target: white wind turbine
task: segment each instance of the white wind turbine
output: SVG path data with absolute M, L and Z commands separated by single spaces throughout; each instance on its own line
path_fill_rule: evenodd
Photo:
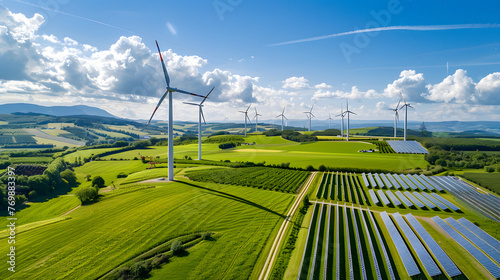
M 395 112 L 394 123 L 394 138 L 398 137 L 397 136 L 397 122 L 399 119 L 399 115 L 398 110 L 399 112 L 399 107 L 401 100 L 402 99 L 400 99 L 396 107 L 397 108 L 391 109 L 387 109 Z
M 247 109 L 244 111 L 240 111 L 238 112 L 244 113 L 245 117 L 245 126 L 244 135 L 246 138 L 247 134 L 247 120 L 250 121 L 249 117 L 248 116 L 248 111 L 251 105 L 249 105 Z
M 284 114 L 285 108 L 284 106 L 282 113 L 275 118 L 281 117 L 281 131 L 285 130 L 284 129 L 284 119 L 288 120 Z
M 344 122 L 345 112 L 343 110 L 342 103 L 341 106 L 341 112 L 338 116 L 337 114 L 336 117 L 341 117 L 341 137 L 345 136 L 344 135 Z
M 311 121 L 312 117 L 315 117 L 313 113 L 312 112 L 312 111 L 314 107 L 314 105 L 313 105 L 310 110 L 311 111 L 303 112 L 305 113 L 309 123 L 309 131 L 311 131 Z
M 404 104 L 398 109 L 401 110 L 404 106 L 405 110 L 404 128 L 404 141 L 406 141 L 407 131 L 407 115 L 408 107 L 415 109 L 414 107 L 409 104 L 411 103 L 406 103 L 406 101 L 403 95 L 400 93 L 404 101 Z
M 329 112 L 329 118 L 327 119 L 329 122 L 329 129 L 331 129 L 331 120 L 334 120 L 331 118 L 331 114 Z
M 203 119 L 203 121 L 206 125 L 205 117 L 204 119 L 203 109 L 202 111 L 203 104 L 215 87 L 213 87 L 210 91 L 205 97 L 199 104 L 187 102 L 184 102 L 184 104 L 192 105 L 194 106 L 198 106 L 199 108 L 199 114 L 198 133 L 198 147 L 199 145 L 198 154 L 198 160 L 201 160 L 202 158 L 202 140 L 201 123 L 202 117 Z
M 195 96 L 205 98 L 205 96 L 170 87 L 170 79 L 162 57 L 160 49 L 158 44 L 156 40 L 156 43 L 160 58 L 166 83 L 167 84 L 166 91 L 160 99 L 148 122 L 149 125 L 155 113 L 167 95 L 169 96 L 169 108 L 168 131 L 168 180 L 173 182 L 174 178 L 174 168 L 173 137 L 173 97 L 172 93 L 175 92 L 192 95 Z
M 257 127 L 258 123 L 258 116 L 263 116 L 259 114 L 258 113 L 256 107 L 254 107 L 255 111 L 255 116 L 254 116 L 256 128 L 256 132 L 258 132 L 258 125 Z
M 357 114 L 349 110 L 348 106 L 348 102 L 346 99 L 347 103 L 347 110 L 343 113 L 346 114 L 347 114 L 347 141 L 349 141 L 349 118 L 350 114 L 352 114 L 356 115 Z

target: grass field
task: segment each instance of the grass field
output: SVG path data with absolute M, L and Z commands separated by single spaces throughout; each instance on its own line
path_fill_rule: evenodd
M 77 145 L 65 142 L 55 140 L 51 140 L 44 138 L 34 136 L 33 138 L 37 141 L 37 144 L 49 144 L 53 145 L 57 147 L 65 147 L 63 146 L 72 147 L 79 147 L 79 145 Z
M 462 174 L 463 177 L 480 185 L 483 187 L 487 188 L 492 191 L 497 192 L 495 193 L 500 194 L 500 173 L 469 173 L 467 172 Z
M 124 262 L 168 240 L 184 234 L 203 231 L 211 231 L 216 233 L 213 240 L 203 241 L 192 253 L 188 251 L 186 256 L 174 259 L 152 274 L 158 279 L 164 279 L 167 274 L 169 279 L 207 279 L 214 278 L 245 279 L 250 275 L 257 260 L 271 233 L 292 201 L 292 195 L 255 189 L 211 184 L 200 184 L 184 181 L 156 184 L 156 187 L 109 197 L 95 204 L 81 207 L 67 215 L 71 218 L 18 233 L 17 237 L 20 242 L 17 247 L 18 264 L 15 275 L 5 270 L 0 271 L 0 279 L 95 279 Z M 6 252 L 7 242 L 1 242 L 0 249 Z
M 89 157 L 93 155 L 99 154 L 107 151 L 111 151 L 119 149 L 120 148 L 103 148 L 99 149 L 91 149 L 81 150 L 68 154 L 63 157 L 65 161 L 69 162 L 71 163 L 75 161 L 75 158 L 77 158 L 81 157 L 82 160 Z M 135 155 L 129 159 L 133 159 L 136 155 L 137 157 L 137 153 L 136 152 Z

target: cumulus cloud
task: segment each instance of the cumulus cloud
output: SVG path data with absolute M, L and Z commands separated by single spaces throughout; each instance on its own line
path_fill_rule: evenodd
M 303 77 L 292 77 L 288 78 L 282 82 L 283 84 L 283 89 L 287 89 L 298 90 L 305 89 L 309 88 L 308 81 L 307 79 L 302 76 Z
M 429 94 L 425 97 L 429 100 L 439 102 L 444 102 L 448 103 L 452 102 L 459 103 L 467 103 L 472 101 L 476 101 L 474 96 L 475 92 L 475 87 L 476 85 L 471 78 L 466 75 L 466 70 L 458 69 L 454 74 L 447 77 L 440 83 L 433 85 L 428 85 L 427 87 Z
M 407 100 L 410 100 L 416 102 L 429 102 L 423 97 L 427 92 L 427 84 L 424 78 L 422 73 L 418 73 L 414 70 L 405 70 L 400 73 L 400 78 L 396 80 L 392 83 L 387 85 L 387 86 L 384 90 L 385 95 L 392 98 L 399 97 L 401 92 Z
M 380 96 L 375 90 L 371 89 L 367 91 L 360 91 L 357 86 L 353 86 L 350 91 L 332 90 L 328 90 L 332 88 L 332 87 L 325 84 L 320 84 L 315 87 L 318 89 L 314 94 L 312 100 L 318 100 L 324 98 L 333 98 L 333 97 L 353 99 L 376 98 Z
M 500 72 L 496 72 L 491 74 L 490 74 L 480 80 L 476 86 L 477 92 L 476 97 L 479 102 L 483 104 L 493 104 L 500 105 Z

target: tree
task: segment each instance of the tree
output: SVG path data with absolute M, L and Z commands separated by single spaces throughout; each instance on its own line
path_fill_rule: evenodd
M 184 250 L 182 243 L 178 240 L 175 240 L 171 245 L 171 249 L 174 255 L 178 255 L 180 253 Z
M 83 187 L 78 189 L 75 194 L 77 198 L 81 201 L 82 204 L 87 204 L 95 200 L 98 196 L 98 190 L 95 188 L 88 186 L 87 187 Z
M 104 187 L 105 185 L 105 181 L 101 176 L 97 176 L 92 180 L 92 184 L 93 186 L 96 185 L 100 188 Z
M 66 169 L 66 170 L 60 173 L 61 178 L 65 179 L 71 187 L 72 186 L 76 186 L 77 184 L 77 178 L 74 172 L 69 169 Z
M 424 123 L 423 121 L 420 127 L 421 135 L 422 137 L 426 137 L 428 133 L 427 129 L 425 125 L 425 121 Z
M 28 186 L 29 186 L 31 190 L 35 190 L 37 194 L 42 195 L 42 196 L 48 194 L 50 191 L 50 187 L 49 182 L 47 177 L 43 175 L 33 175 L 35 176 L 30 176 L 28 180 Z

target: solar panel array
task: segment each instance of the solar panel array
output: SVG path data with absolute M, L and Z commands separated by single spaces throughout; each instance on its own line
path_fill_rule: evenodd
M 376 173 L 374 174 L 373 175 L 379 187 L 383 188 L 386 187 L 385 185 L 379 176 L 380 175 Z
M 409 208 L 413 206 L 413 202 L 412 204 L 400 191 L 396 191 L 395 193 L 397 196 L 405 206 Z
M 431 219 L 435 222 L 461 246 L 473 256 L 484 268 L 496 278 L 500 278 L 500 267 L 496 264 L 486 255 L 475 246 L 468 240 L 459 233 L 443 220 L 437 216 Z
M 380 201 L 378 199 L 373 189 L 372 189 L 368 190 L 368 191 L 372 200 L 374 204 L 379 204 Z
M 394 243 L 398 252 L 400 258 L 403 263 L 405 268 L 407 272 L 410 277 L 416 275 L 420 274 L 420 271 L 412 256 L 399 232 L 386 212 L 379 213 L 383 221 L 390 235 L 390 236 Z
M 393 188 L 393 185 L 386 175 L 387 174 L 381 173 L 380 176 L 385 182 L 385 184 L 387 187 L 388 188 Z
M 371 188 L 372 187 L 377 187 L 377 184 L 374 179 L 371 173 L 368 173 L 367 176 L 368 180 L 369 180 Z
M 411 246 L 414 250 L 418 258 L 419 258 L 425 269 L 431 277 L 441 274 L 441 271 L 418 238 L 399 213 L 394 213 L 393 216 L 396 222 L 408 240 Z
M 402 141 L 388 140 L 386 141 L 396 153 L 415 154 L 427 154 L 429 153 L 421 144 L 416 141 Z
M 448 210 L 448 207 L 440 201 L 438 200 L 434 197 L 429 194 L 425 193 L 422 193 L 423 196 L 438 207 L 443 210 Z
M 437 207 L 433 204 L 419 193 L 418 192 L 414 192 L 413 195 L 423 203 L 429 209 L 434 209 Z
M 418 189 L 416 185 L 407 178 L 406 175 L 402 174 L 399 175 L 402 180 L 413 190 L 417 190 Z
M 498 252 L 498 251 L 476 235 L 470 231 L 462 225 L 457 221 L 450 217 L 444 220 L 459 232 L 475 245 L 488 255 L 498 263 L 500 263 L 500 252 Z
M 416 178 L 411 175 L 406 175 L 407 178 L 421 190 L 423 191 L 427 189 L 426 187 L 417 180 L 416 179 Z
M 478 236 L 490 245 L 495 248 L 500 248 L 500 242 L 469 221 L 465 218 L 461 218 L 457 220 L 465 227 L 472 232 Z
M 401 203 L 397 197 L 390 191 L 386 191 L 386 194 L 390 199 L 393 203 L 393 205 L 397 207 L 401 205 Z
M 413 196 L 409 191 L 405 191 L 404 193 L 410 200 L 413 204 L 420 208 L 426 207 L 425 206 L 425 205 Z
M 430 178 L 422 174 L 422 175 L 419 176 L 422 178 L 438 191 L 441 192 L 443 191 L 443 189 L 440 185 Z
M 367 277 L 364 259 L 361 241 L 360 238 L 360 233 L 358 232 L 357 219 L 355 213 L 354 208 L 355 207 L 351 208 L 352 219 L 354 227 L 354 234 L 355 232 L 357 242 L 358 250 L 359 263 L 361 264 L 361 267 L 363 279 L 367 279 Z
M 434 256 L 437 261 L 442 267 L 447 275 L 451 277 L 457 276 L 462 274 L 458 268 L 444 251 L 412 214 L 405 215 L 408 222 L 428 247 L 430 251 Z
M 397 174 L 392 174 L 392 175 L 396 180 L 402 188 L 406 190 L 410 188 L 408 186 L 401 177 Z
M 348 254 L 349 267 L 349 271 L 350 279 L 353 280 L 354 280 L 354 271 L 353 266 L 351 249 L 350 236 L 348 222 L 347 213 L 347 209 L 348 208 L 344 207 L 344 217 L 345 235 L 347 247 L 346 249 Z M 312 278 L 313 277 L 309 278 L 312 279 Z
M 365 173 L 363 171 L 362 176 L 363 182 L 366 187 L 370 187 L 369 186 L 368 180 Z
M 460 208 L 447 200 L 439 195 L 435 193 L 430 194 L 435 198 L 440 201 L 444 204 L 449 208 L 453 210 L 453 211 L 457 211 L 461 209 Z
M 367 221 L 366 221 L 362 210 L 360 205 L 360 211 L 359 211 L 361 219 L 363 223 L 365 229 L 365 233 L 367 237 L 370 249 L 372 255 L 372 259 L 374 264 L 377 276 L 377 279 L 382 279 L 382 277 L 377 257 L 375 252 L 373 243 L 371 237 L 370 230 L 369 232 Z
M 380 199 L 385 206 L 386 204 L 386 206 L 390 204 L 391 203 L 386 196 L 383 191 L 384 190 L 378 190 L 377 193 L 380 198 Z
M 395 189 L 401 189 L 401 187 L 395 179 L 391 174 L 386 174 L 386 176 L 392 184 L 393 185 Z
M 472 207 L 479 211 L 486 216 L 495 221 L 500 222 L 500 198 L 479 191 L 474 187 L 459 179 L 455 177 L 443 176 L 435 176 L 433 179 L 442 184 L 442 186 L 446 188 L 446 190 Z
M 385 260 L 388 267 L 389 272 L 391 280 L 395 280 L 395 276 L 394 273 L 389 256 L 385 246 L 384 247 L 384 242 L 382 238 L 376 223 L 373 217 L 373 213 L 367 208 L 368 212 L 368 216 L 369 216 L 375 232 L 377 236 L 379 244 L 381 245 Z
M 436 189 L 424 179 L 425 175 L 417 175 L 413 174 L 415 175 L 411 175 L 427 188 L 427 189 L 431 191 L 435 191 Z

